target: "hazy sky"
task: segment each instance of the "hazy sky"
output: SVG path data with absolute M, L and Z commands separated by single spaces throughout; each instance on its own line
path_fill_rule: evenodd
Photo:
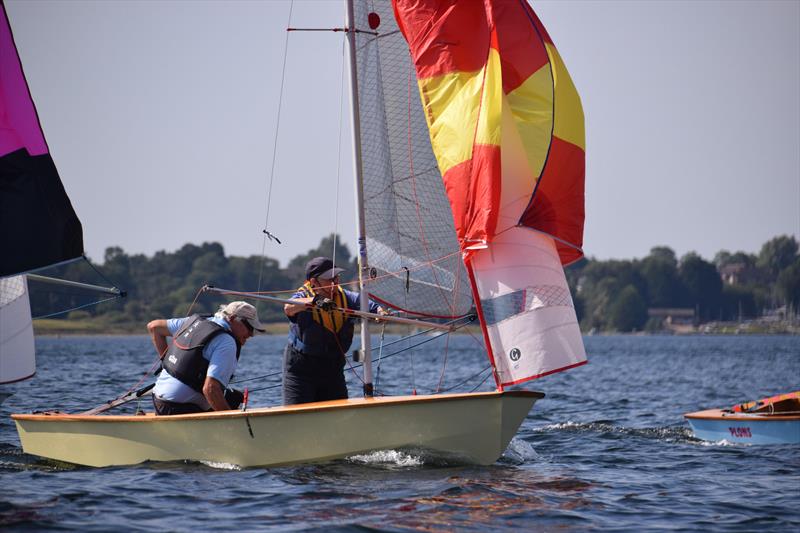
M 83 226 L 88 256 L 101 263 L 106 246 L 120 245 L 128 254 L 175 250 L 187 242 L 221 241 L 229 255 L 261 255 L 289 7 L 290 2 L 4 1 L 49 147 Z M 778 234 L 800 235 L 800 1 L 621 1 L 539 1 L 532 4 L 554 40 L 581 95 L 587 121 L 587 156 L 585 253 L 598 259 L 644 257 L 654 245 L 670 246 L 680 255 L 693 250 L 710 260 L 718 250 L 757 252 L 762 243 Z M 283 262 L 317 245 L 322 236 L 336 229 L 354 253 L 355 226 L 348 113 L 343 114 L 343 144 L 338 157 L 343 35 L 339 33 L 289 33 L 286 77 L 268 227 L 284 244 L 267 243 L 266 254 Z M 342 27 L 343 3 L 338 1 L 295 2 L 290 23 L 296 27 Z

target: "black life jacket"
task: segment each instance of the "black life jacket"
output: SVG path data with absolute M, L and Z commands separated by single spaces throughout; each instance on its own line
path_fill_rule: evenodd
M 223 327 L 199 315 L 193 315 L 187 319 L 184 326 L 176 333 L 170 346 L 162 360 L 162 368 L 171 375 L 196 391 L 202 393 L 203 386 L 205 381 L 209 362 L 203 355 L 203 350 L 213 338 L 220 334 L 226 334 L 231 336 L 236 344 L 236 358 L 238 363 L 241 346 L 233 335 Z
M 352 343 L 354 332 L 354 320 L 340 311 L 333 311 L 327 312 L 316 307 L 297 313 L 290 326 L 289 341 L 294 349 L 308 355 L 335 358 L 341 358 L 349 349 Z M 333 300 L 336 306 L 344 309 L 348 308 L 347 300 L 343 289 L 337 285 L 333 295 Z M 297 290 L 305 297 L 314 297 L 316 293 L 307 282 Z

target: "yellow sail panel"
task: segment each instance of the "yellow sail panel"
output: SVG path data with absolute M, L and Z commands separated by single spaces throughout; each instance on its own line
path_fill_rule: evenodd
M 451 168 L 472 158 L 474 144 L 500 144 L 500 130 L 499 126 L 501 110 L 502 84 L 499 55 L 492 49 L 485 68 L 474 72 L 456 72 L 418 80 L 419 90 L 425 106 L 432 146 L 442 174 L 446 174 Z
M 479 72 L 468 73 L 460 72 L 418 80 L 421 97 L 425 107 L 431 142 L 440 170 L 444 174 L 451 168 L 471 158 L 473 138 L 463 136 L 463 131 L 474 128 L 478 114 L 483 73 Z
M 585 151 L 585 123 L 583 111 L 579 95 L 563 62 L 557 50 L 550 43 L 546 43 L 547 52 L 551 59 L 554 75 L 553 84 L 555 88 L 556 113 L 553 134 L 563 140 L 572 143 Z
M 553 125 L 553 80 L 549 65 L 545 65 L 530 76 L 517 88 L 507 95 L 508 105 L 510 106 L 516 128 L 526 152 L 531 173 L 536 180 L 540 175 L 546 161 Z

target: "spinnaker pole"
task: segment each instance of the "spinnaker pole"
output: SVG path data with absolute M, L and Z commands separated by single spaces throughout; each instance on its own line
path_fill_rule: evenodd
M 360 309 L 363 314 L 369 312 L 369 300 L 364 281 L 369 277 L 369 267 L 366 244 L 366 232 L 364 202 L 362 157 L 360 139 L 361 139 L 356 51 L 356 32 L 353 0 L 345 0 L 346 16 L 346 31 L 348 46 L 350 81 L 350 95 L 355 183 L 356 206 L 358 233 L 359 273 Z M 373 396 L 373 384 L 371 359 L 369 355 L 371 351 L 369 325 L 369 319 L 361 317 L 361 348 L 363 356 L 364 390 L 364 396 Z

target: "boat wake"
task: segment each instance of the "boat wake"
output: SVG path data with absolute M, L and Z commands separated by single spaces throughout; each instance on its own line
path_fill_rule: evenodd
M 514 437 L 509 444 L 507 448 L 499 460 L 502 464 L 520 465 L 540 460 L 541 456 L 538 454 L 530 443 L 519 437 Z
M 694 437 L 690 428 L 683 426 L 672 426 L 645 428 L 634 428 L 616 425 L 607 421 L 583 422 L 583 423 L 568 421 L 561 423 L 551 424 L 532 429 L 532 433 L 557 433 L 561 432 L 574 433 L 590 433 L 610 435 L 629 436 L 674 443 L 694 443 L 699 442 Z
M 237 471 L 241 471 L 242 467 L 238 465 L 229 463 L 208 461 L 200 461 L 200 463 L 211 468 L 220 470 Z
M 693 444 L 705 447 L 748 447 L 752 444 L 744 443 L 738 443 L 729 441 L 724 439 L 717 441 L 707 441 L 699 439 L 693 436 L 688 440 Z
M 376 466 L 404 468 L 424 466 L 425 462 L 425 455 L 409 451 L 389 450 L 373 451 L 366 454 L 354 455 L 347 458 L 349 462 L 366 465 Z
M 5 443 L 0 443 L 0 473 L 5 472 L 16 472 L 28 470 L 37 470 L 45 472 L 70 471 L 79 468 L 75 465 L 59 461 L 41 458 L 26 454 L 19 447 Z

